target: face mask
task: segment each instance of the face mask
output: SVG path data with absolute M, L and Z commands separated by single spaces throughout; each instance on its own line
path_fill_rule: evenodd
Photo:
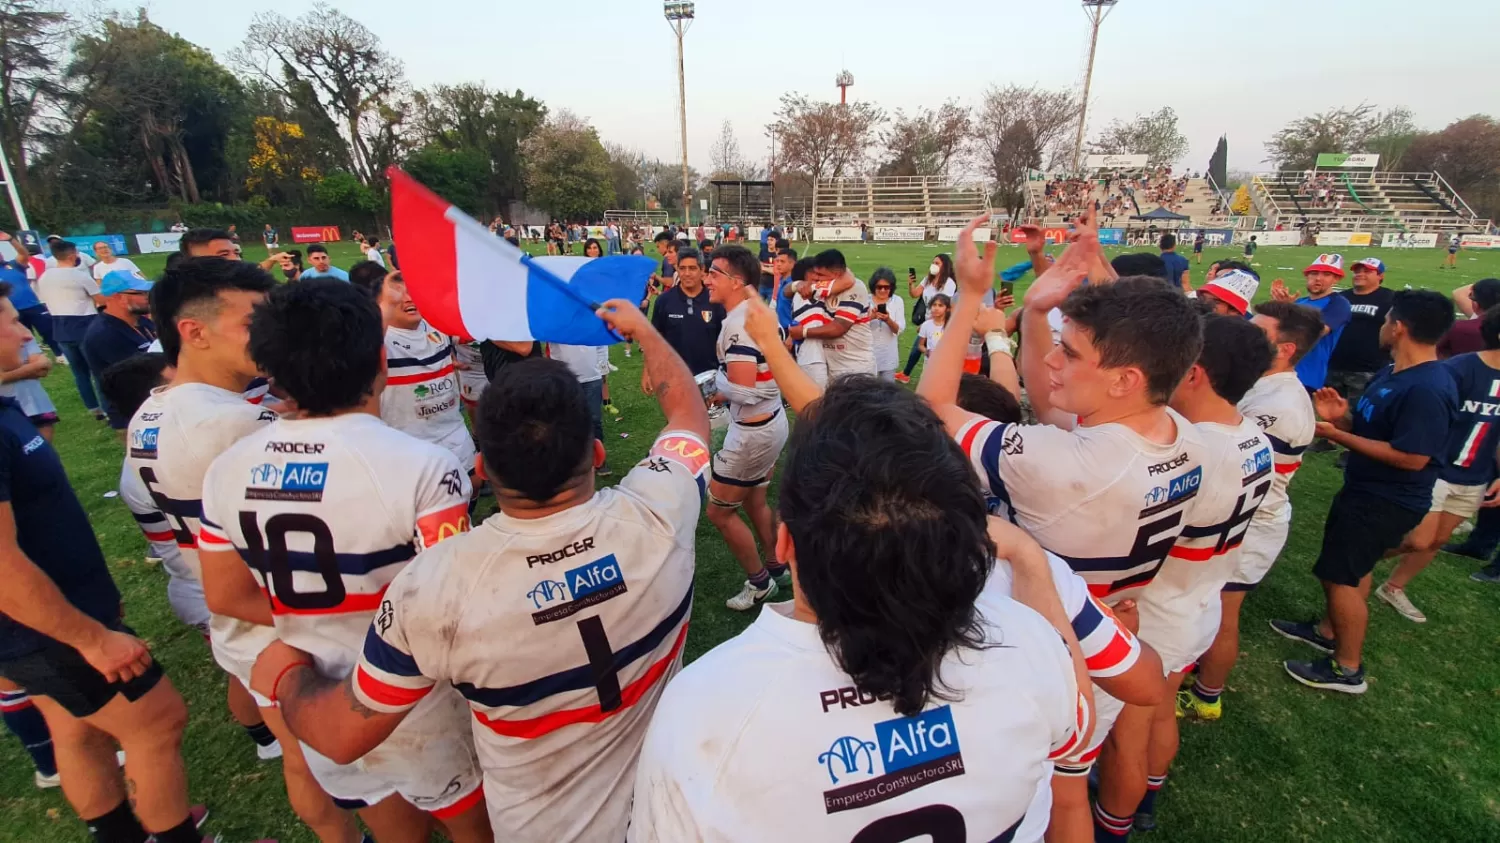
M 934 261 L 929 268 L 929 274 L 935 278 L 941 275 L 942 267 L 942 263 Z

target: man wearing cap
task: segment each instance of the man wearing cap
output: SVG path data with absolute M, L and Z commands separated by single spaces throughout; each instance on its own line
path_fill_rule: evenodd
M 1272 294 L 1273 299 L 1309 306 L 1320 311 L 1324 325 L 1324 334 L 1315 347 L 1295 366 L 1299 379 L 1308 390 L 1313 391 L 1324 387 L 1331 356 L 1351 318 L 1349 299 L 1334 294 L 1334 285 L 1345 276 L 1341 254 L 1320 254 L 1304 272 L 1307 294 L 1301 297 L 1295 297 L 1280 278 L 1273 281 Z
M 148 293 L 152 285 L 139 271 L 117 270 L 102 276 L 100 288 L 104 303 L 102 309 L 87 329 L 80 345 L 90 370 L 101 373 L 114 364 L 147 350 L 157 335 L 154 325 L 146 315 L 150 312 Z M 123 432 L 128 426 L 129 418 L 105 399 L 103 403 L 112 428 Z
M 1394 297 L 1394 291 L 1382 286 L 1385 269 L 1383 261 L 1374 257 L 1366 257 L 1352 264 L 1352 288 L 1336 294 L 1349 302 L 1351 316 L 1329 359 L 1326 384 L 1336 389 L 1352 404 L 1357 404 L 1367 384 L 1377 371 L 1392 362 L 1389 352 L 1381 348 L 1379 334 Z
M 1212 308 L 1214 312 L 1221 315 L 1244 316 L 1249 312 L 1250 305 L 1258 291 L 1260 280 L 1253 272 L 1241 269 L 1233 269 L 1219 270 L 1216 265 L 1207 283 L 1197 290 L 1197 298 Z

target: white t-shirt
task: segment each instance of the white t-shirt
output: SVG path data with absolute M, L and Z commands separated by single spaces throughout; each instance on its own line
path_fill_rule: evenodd
M 1290 521 L 1292 506 L 1289 496 L 1289 485 L 1301 464 L 1303 454 L 1314 438 L 1316 415 L 1310 398 L 1294 370 L 1261 377 L 1240 402 L 1239 408 L 1244 415 L 1256 422 L 1270 443 L 1273 453 L 1275 475 L 1271 487 L 1256 513 L 1254 521 L 1269 523 Z
M 750 628 L 687 666 L 664 693 L 641 754 L 628 841 L 739 840 L 1011 840 L 1050 774 L 1049 758 L 1076 743 L 1082 705 L 1066 647 L 1046 620 L 1010 598 L 989 592 L 978 602 L 985 640 L 1001 646 L 949 652 L 940 668 L 952 699 L 933 699 L 915 716 L 897 715 L 889 702 L 857 688 L 829 654 L 814 624 L 791 618 L 791 602 L 766 605 Z
M 127 463 L 142 481 L 158 509 L 166 516 L 188 570 L 201 582 L 197 546 L 201 532 L 203 483 L 212 462 L 235 442 L 277 419 L 274 412 L 246 402 L 242 394 L 201 383 L 189 383 L 155 389 L 130 421 L 127 438 Z M 217 663 L 247 684 L 256 656 L 275 639 L 274 629 L 216 614 L 210 624 L 210 641 Z
M 873 335 L 870 323 L 871 296 L 865 283 L 854 277 L 852 287 L 836 299 L 830 299 L 827 304 L 835 319 L 850 324 L 848 331 L 840 338 L 824 340 L 823 344 L 829 379 L 846 374 L 876 374 Z
M 485 773 L 484 791 L 496 839 L 564 843 L 619 839 L 627 822 L 639 748 L 662 688 L 679 667 L 692 599 L 695 536 L 710 458 L 709 446 L 693 434 L 669 431 L 660 435 L 648 455 L 616 486 L 603 489 L 583 504 L 538 519 L 518 519 L 499 512 L 474 529 L 421 554 L 396 577 L 385 594 L 390 608 L 371 629 L 355 672 L 360 702 L 385 713 L 409 709 L 439 683 L 451 682 L 470 703 L 475 741 Z
M 940 325 L 928 318 L 919 329 L 919 339 L 926 340 L 926 348 L 929 355 L 935 351 L 945 332 L 946 324 Z
M 0 396 L 15 398 L 23 414 L 32 417 L 49 413 L 55 413 L 56 409 L 40 379 L 29 378 L 0 384 Z M 44 354 L 41 348 L 34 338 L 25 340 L 22 346 L 20 363 L 25 366 L 32 358 Z
M 756 388 L 763 397 L 747 403 L 729 402 L 730 416 L 733 421 L 756 418 L 779 409 L 781 405 L 780 391 L 764 355 L 758 345 L 745 328 L 745 320 L 749 310 L 747 302 L 742 302 L 728 311 L 722 323 L 717 341 L 717 351 L 720 365 L 718 377 L 724 381 L 718 386 L 721 392 L 727 392 L 727 366 L 731 363 L 751 363 L 756 365 Z
M 607 364 L 607 350 L 603 347 L 568 345 L 551 342 L 548 347 L 550 358 L 566 363 L 580 383 L 585 383 L 600 380 L 603 375 L 600 369 L 600 359 L 602 353 Z
M 933 297 L 939 293 L 947 295 L 952 299 L 957 293 L 957 288 L 955 279 L 949 278 L 939 286 L 933 283 L 925 283 L 921 286 L 921 290 L 923 301 L 929 305 Z
M 59 267 L 53 266 L 42 273 L 35 286 L 36 295 L 47 307 L 52 316 L 96 316 L 97 310 L 92 297 L 100 293 L 98 285 L 90 275 L 88 270 L 81 267 Z
M 116 256 L 112 262 L 106 263 L 102 261 L 95 263 L 91 268 L 92 277 L 97 281 L 102 282 L 103 276 L 111 272 L 120 271 L 132 272 L 140 274 L 140 270 L 132 261 L 127 258 Z
M 893 294 L 885 304 L 889 316 L 894 324 L 890 325 L 878 318 L 872 318 L 870 326 L 874 348 L 876 371 L 880 372 L 896 370 L 900 365 L 898 342 L 898 337 L 906 325 L 903 298 Z
M 454 357 L 454 344 L 448 337 L 422 322 L 414 329 L 387 328 L 385 336 L 388 375 L 386 386 L 381 395 L 381 418 L 392 427 L 447 449 L 468 470 L 472 469 L 476 452 L 473 440 L 464 422 L 459 400 L 460 393 Z
M 379 265 L 383 268 L 387 267 L 382 254 L 377 248 L 367 248 L 362 251 L 366 259 Z

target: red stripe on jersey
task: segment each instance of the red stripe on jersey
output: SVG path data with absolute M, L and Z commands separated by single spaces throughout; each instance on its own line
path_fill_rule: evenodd
M 366 672 L 362 666 L 356 665 L 355 680 L 361 692 L 370 699 L 382 705 L 394 707 L 409 707 L 422 699 L 431 691 L 433 686 L 418 688 L 409 688 L 391 685 L 383 682 Z
M 162 543 L 174 541 L 175 535 L 171 530 L 157 531 L 147 530 L 143 529 L 143 533 L 150 542 Z
M 428 811 L 432 816 L 440 820 L 447 820 L 461 815 L 482 802 L 484 797 L 482 782 L 470 793 L 448 806 Z
M 757 382 L 764 382 L 774 380 L 774 374 L 768 370 L 763 372 L 757 372 L 756 378 Z
M 429 381 L 438 379 L 454 373 L 456 367 L 451 363 L 439 370 L 409 375 L 388 376 L 387 385 L 403 385 Z
M 1048 759 L 1055 761 L 1063 758 L 1077 746 L 1080 736 L 1076 730 L 1070 736 L 1068 741 L 1061 747 L 1049 753 Z
M 641 677 L 621 690 L 621 706 L 608 712 L 603 712 L 598 704 L 576 709 L 562 710 L 527 720 L 511 720 L 489 717 L 478 711 L 473 713 L 477 720 L 498 734 L 510 737 L 529 739 L 537 738 L 569 725 L 580 723 L 598 723 L 629 708 L 639 701 L 654 684 L 661 680 L 670 665 L 680 652 L 688 630 L 688 624 L 684 623 L 669 653 L 651 666 Z
M 375 593 L 349 594 L 336 606 L 325 608 L 294 608 L 287 605 L 263 587 L 262 589 L 270 600 L 273 614 L 282 615 L 318 615 L 341 614 L 359 612 L 373 612 L 379 609 L 386 587 Z
M 1274 467 L 1274 471 L 1279 474 L 1291 474 L 1295 472 L 1300 468 L 1301 460 L 1290 463 L 1277 463 Z
M 217 551 L 230 549 L 234 546 L 226 539 L 206 532 L 198 534 L 198 545 L 200 549 L 205 550 Z
M 1117 632 L 1106 647 L 1091 657 L 1086 658 L 1086 667 L 1091 672 L 1109 669 L 1122 663 L 1132 650 L 1132 641 Z
M 1215 555 L 1215 550 L 1213 546 L 1199 548 L 1176 545 L 1169 552 L 1170 557 L 1187 561 L 1200 562 L 1207 561 Z
M 993 422 L 987 422 L 977 420 L 964 435 L 960 442 L 961 450 L 966 454 L 972 454 L 971 448 L 981 429 L 982 429 Z
M 798 324 L 808 327 L 816 327 L 831 324 L 831 320 L 826 316 L 822 314 L 814 314 L 798 320 Z

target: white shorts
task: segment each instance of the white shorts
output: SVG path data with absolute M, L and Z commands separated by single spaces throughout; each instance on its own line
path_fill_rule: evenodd
M 713 480 L 737 487 L 756 487 L 768 484 L 773 470 L 788 437 L 789 430 L 786 414 L 778 409 L 770 419 L 749 425 L 737 422 L 730 424 L 721 449 L 713 455 L 711 474 Z
M 225 616 L 216 615 L 211 617 L 209 628 L 210 645 L 216 662 L 228 673 L 240 680 L 246 689 L 250 689 L 251 672 L 257 658 L 277 637 L 273 627 L 249 623 Z M 252 690 L 249 692 L 259 708 L 274 708 L 276 703 Z
M 483 775 L 474 749 L 468 704 L 451 686 L 436 689 L 420 702 L 384 742 L 352 764 L 340 765 L 302 744 L 310 771 L 326 792 L 347 807 L 357 807 L 357 803 L 373 805 L 397 793 L 418 808 L 441 818 L 460 814 L 483 798 Z
M 1125 704 L 1121 701 L 1111 696 L 1095 685 L 1093 689 L 1094 713 L 1094 729 L 1087 745 L 1074 753 L 1056 762 L 1054 766 L 1054 774 L 1074 777 L 1086 776 L 1099 754 L 1102 746 Z
M 1272 521 L 1252 520 L 1248 526 L 1240 550 L 1240 557 L 1235 571 L 1231 574 L 1226 586 L 1227 591 L 1249 591 L 1259 584 L 1268 573 L 1284 546 L 1288 537 L 1291 520 L 1289 511 L 1286 517 Z
M 169 577 L 167 588 L 169 604 L 173 612 L 181 622 L 205 634 L 209 631 L 211 615 L 207 607 L 201 583 L 193 578 Z
M 1488 484 L 1470 485 L 1456 485 L 1437 479 L 1434 484 L 1430 512 L 1440 512 L 1466 519 L 1478 513 L 1488 487 Z

